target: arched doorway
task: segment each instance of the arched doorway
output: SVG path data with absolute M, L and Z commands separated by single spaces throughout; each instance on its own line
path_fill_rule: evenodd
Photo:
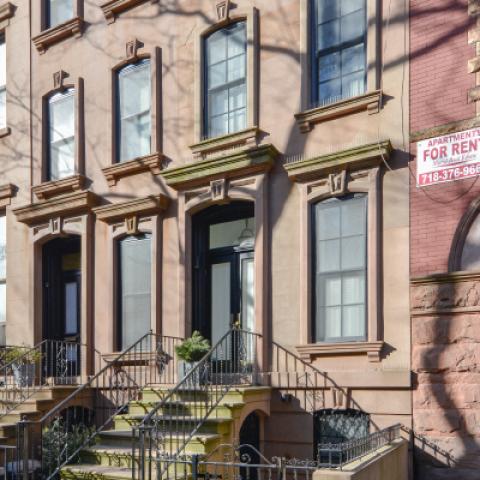
M 42 247 L 42 284 L 43 288 L 42 295 L 43 300 L 42 319 L 42 340 L 48 340 L 46 348 L 52 353 L 61 346 L 60 342 L 80 342 L 81 294 L 81 240 L 79 236 L 71 236 L 52 239 Z M 71 346 L 67 350 L 67 359 L 70 364 L 68 370 L 73 374 L 78 373 L 80 366 L 80 348 Z M 47 362 L 48 369 L 54 369 L 55 362 Z M 57 371 L 48 371 L 48 376 L 57 376 Z
M 239 435 L 240 450 L 239 451 L 241 461 L 252 465 L 259 465 L 261 461 L 259 451 L 260 453 L 260 416 L 255 412 L 251 412 L 245 419 L 241 427 Z M 249 477 L 252 480 L 256 480 L 258 477 L 258 472 L 257 468 L 248 469 L 248 475 L 246 475 L 246 468 L 240 468 L 241 478 L 245 478 Z
M 227 205 L 216 205 L 208 208 L 194 216 L 192 224 L 193 234 L 193 287 L 192 294 L 193 330 L 198 330 L 214 344 L 235 324 L 240 325 L 243 329 L 253 331 L 255 326 L 254 268 L 255 220 L 254 205 L 250 202 L 233 202 Z

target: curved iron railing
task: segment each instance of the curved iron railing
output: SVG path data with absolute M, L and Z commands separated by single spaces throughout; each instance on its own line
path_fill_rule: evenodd
M 56 340 L 45 340 L 32 347 L 8 347 L 2 355 L 3 364 L 0 368 L 0 419 L 11 413 L 23 403 L 31 398 L 45 386 L 64 386 L 79 385 L 86 381 L 87 374 L 95 371 L 100 367 L 101 357 L 99 351 L 93 350 L 92 366 L 87 355 L 91 351 L 84 343 Z
M 157 335 L 150 332 L 126 349 L 107 362 L 104 367 L 37 421 L 23 421 L 18 424 L 17 443 L 18 465 L 34 465 L 37 471 L 24 473 L 35 474 L 47 480 L 57 476 L 64 465 L 74 462 L 81 450 L 93 443 L 97 434 L 111 426 L 114 417 L 125 409 L 130 401 L 138 399 L 143 388 L 151 384 L 174 384 L 176 380 L 174 349 L 183 339 Z
M 139 425 L 132 430 L 132 478 L 134 479 L 171 478 L 169 468 L 184 451 L 189 443 L 229 391 L 236 386 L 254 384 L 257 380 L 257 340 L 261 335 L 235 328 L 225 334 L 200 361 L 195 364 L 187 374 L 150 412 Z

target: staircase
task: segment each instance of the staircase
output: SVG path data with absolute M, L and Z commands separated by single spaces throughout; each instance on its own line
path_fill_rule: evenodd
M 156 420 L 165 421 L 179 430 L 177 436 L 175 430 L 168 432 L 165 443 L 156 450 L 155 455 L 178 451 L 182 446 L 184 430 L 200 416 L 206 416 L 199 429 L 183 448 L 182 457 L 190 458 L 192 455 L 209 456 L 222 444 L 233 444 L 238 437 L 242 419 L 252 411 L 261 410 L 268 414 L 270 402 L 270 387 L 240 386 L 230 389 L 207 416 L 208 392 L 199 395 L 191 390 L 182 389 L 169 396 L 171 389 L 151 386 L 142 391 L 141 399 L 129 403 L 127 412 L 114 416 L 114 428 L 102 432 L 97 436 L 95 444 L 80 451 L 79 464 L 66 466 L 61 471 L 61 478 L 68 479 L 101 478 L 105 480 L 112 480 L 132 478 L 132 464 L 139 468 L 139 455 L 132 456 L 132 428 L 137 427 L 154 408 L 158 408 Z M 190 473 L 190 465 L 186 463 L 173 477 L 177 479 L 187 477 Z M 139 439 L 137 434 L 134 441 L 138 443 Z

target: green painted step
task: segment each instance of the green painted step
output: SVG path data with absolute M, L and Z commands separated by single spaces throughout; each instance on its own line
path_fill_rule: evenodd
M 98 465 L 82 464 L 67 466 L 62 469 L 60 473 L 60 477 L 65 480 L 130 480 L 132 476 L 131 469 L 129 468 L 123 468 L 107 467 Z
M 207 409 L 204 403 L 196 402 L 172 401 L 168 401 L 165 405 L 161 405 L 158 410 L 158 414 L 173 415 L 193 414 L 197 416 L 205 416 Z M 232 418 L 234 410 L 240 410 L 246 405 L 242 402 L 222 403 L 216 406 L 211 416 L 219 418 Z M 159 404 L 156 402 L 132 401 L 129 405 L 129 414 L 136 415 L 146 415 Z

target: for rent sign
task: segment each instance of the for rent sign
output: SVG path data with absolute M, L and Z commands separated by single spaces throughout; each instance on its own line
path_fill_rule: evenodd
M 476 176 L 480 174 L 480 128 L 475 128 L 470 130 L 451 134 L 418 142 L 417 145 L 417 186 L 424 186 Z

